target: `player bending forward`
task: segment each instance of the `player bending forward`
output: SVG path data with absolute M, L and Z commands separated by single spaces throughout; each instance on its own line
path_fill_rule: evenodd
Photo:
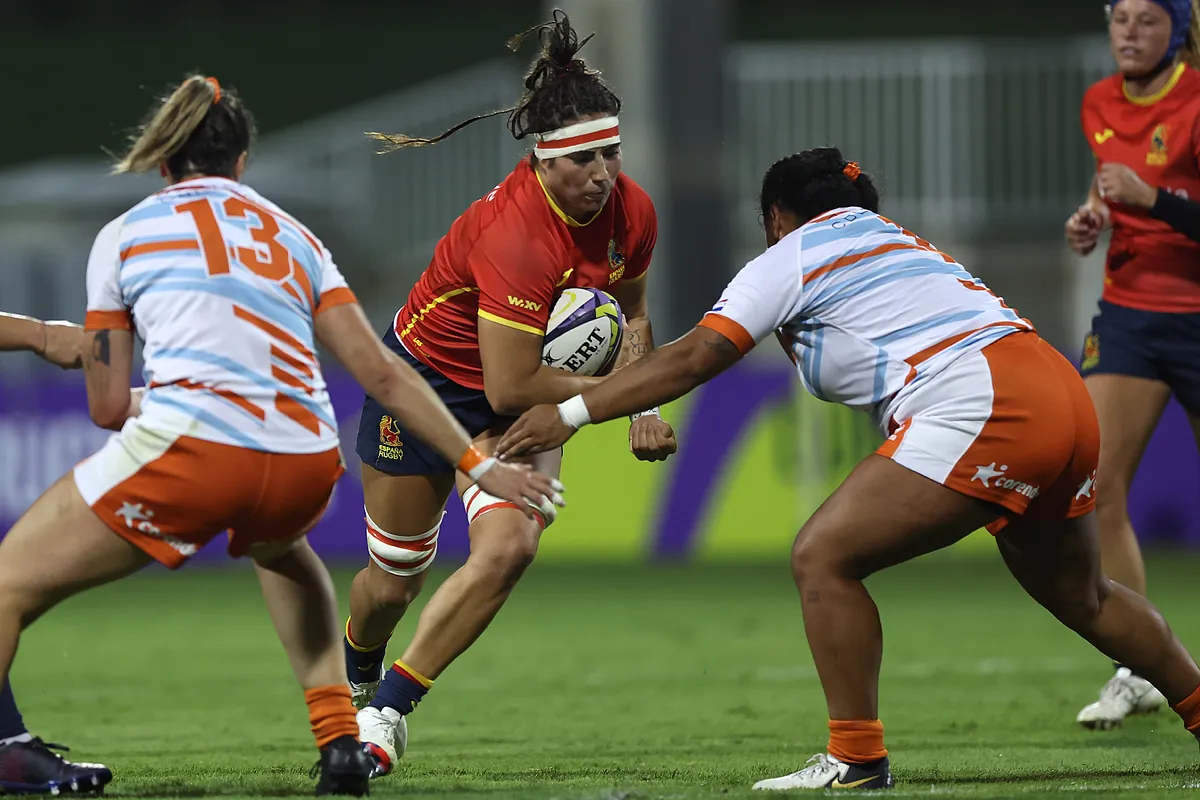
M 539 403 L 563 401 L 596 381 L 542 364 L 543 336 L 556 295 L 563 287 L 596 287 L 613 293 L 628 317 L 626 352 L 637 358 L 653 345 L 646 300 L 646 278 L 658 230 L 650 197 L 622 172 L 617 97 L 576 55 L 580 44 L 565 15 L 556 13 L 554 22 L 537 28 L 544 49 L 525 80 L 527 91 L 508 119 L 514 136 L 536 135 L 535 149 L 501 184 L 456 219 L 383 340 L 387 347 L 423 375 L 484 452 L 489 452 L 514 416 Z M 409 428 L 369 394 L 361 416 L 357 452 L 361 460 L 370 562 L 352 583 L 345 652 L 364 742 L 376 760 L 378 776 L 389 773 L 407 745 L 407 716 L 422 699 L 440 674 L 484 632 L 534 558 L 543 529 L 554 521 L 553 512 L 530 518 L 527 510 L 456 479 L 453 463 L 409 437 Z M 471 551 L 468 561 L 438 588 L 420 616 L 413 638 L 391 669 L 383 670 L 389 636 L 421 588 L 435 556 L 443 509 L 457 482 L 469 523 Z M 628 445 L 639 460 L 661 460 L 676 451 L 673 430 L 653 410 L 631 423 Z M 559 472 L 561 452 L 539 456 L 535 466 L 551 475 Z M 385 136 L 396 146 L 437 141 L 461 126 L 431 141 Z
M 1009 570 L 1033 598 L 1107 655 L 1138 671 L 1162 691 L 1192 733 L 1200 732 L 1200 670 L 1149 602 L 1102 574 L 1093 506 L 1099 431 L 1091 401 L 1074 367 L 1035 333 L 1034 329 L 949 256 L 877 213 L 879 196 L 871 180 L 833 148 L 795 154 L 774 164 L 764 177 L 761 202 L 769 249 L 741 270 L 714 308 L 694 330 L 610 379 L 559 405 L 534 408 L 512 427 L 496 451 L 505 459 L 560 447 L 579 427 L 679 397 L 733 365 L 760 341 L 775 333 L 796 365 L 802 382 L 815 397 L 869 412 L 889 437 L 876 453 L 865 458 L 799 531 L 792 550 L 792 570 L 800 594 L 806 632 L 828 705 L 830 734 L 827 749 L 798 772 L 756 783 L 758 789 L 885 788 L 893 784 L 877 702 L 882 643 L 880 616 L 862 581 L 874 572 L 951 544 L 984 525 L 992 532 Z
M 192 76 L 164 99 L 115 171 L 161 170 L 169 185 L 102 228 L 88 262 L 85 373 L 90 414 L 98 425 L 117 430 L 104 447 L 44 493 L 0 542 L 0 679 L 7 679 L 21 630 L 60 601 L 86 588 L 123 578 L 155 560 L 176 569 L 210 540 L 228 529 L 230 555 L 252 557 L 273 622 L 304 693 L 320 755 L 317 794 L 367 794 L 371 762 L 361 748 L 341 653 L 336 603 L 328 573 L 304 537 L 325 508 L 342 469 L 335 419 L 313 346 L 319 341 L 398 419 L 490 493 L 549 512 L 550 498 L 562 502 L 549 478 L 522 467 L 499 466 L 480 452 L 422 379 L 378 342 L 328 250 L 301 224 L 241 182 L 253 129 L 252 117 L 234 93 L 221 90 L 215 79 Z M 130 394 L 135 319 L 144 347 L 147 392 Z

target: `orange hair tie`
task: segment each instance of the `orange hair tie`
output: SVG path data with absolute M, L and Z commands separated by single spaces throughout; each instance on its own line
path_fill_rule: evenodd
M 222 95 L 220 86 L 218 80 L 214 77 L 208 77 L 204 80 L 213 87 L 214 94 L 213 105 L 219 103 Z
M 861 167 L 855 162 L 848 162 L 843 169 L 843 173 L 852 181 L 856 181 L 862 172 Z

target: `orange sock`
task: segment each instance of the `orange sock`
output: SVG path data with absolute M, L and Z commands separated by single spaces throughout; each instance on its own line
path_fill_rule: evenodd
M 884 746 L 883 725 L 880 720 L 829 720 L 830 735 L 827 753 L 843 762 L 862 764 L 876 761 L 887 756 L 888 752 Z
M 323 748 L 332 741 L 343 736 L 351 736 L 358 740 L 359 728 L 356 719 L 356 712 L 352 704 L 349 687 L 343 683 L 305 690 L 305 699 L 309 709 L 310 723 L 318 748 Z
M 1173 710 L 1180 716 L 1187 730 L 1200 738 L 1200 686 L 1195 691 L 1184 700 L 1173 706 Z

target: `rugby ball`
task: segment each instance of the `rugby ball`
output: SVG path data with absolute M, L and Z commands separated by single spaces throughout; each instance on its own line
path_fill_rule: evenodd
M 612 369 L 620 350 L 624 324 L 618 303 L 612 296 L 601 290 L 590 288 L 567 288 L 558 297 L 550 315 L 543 341 L 543 364 L 584 376 L 604 375 Z

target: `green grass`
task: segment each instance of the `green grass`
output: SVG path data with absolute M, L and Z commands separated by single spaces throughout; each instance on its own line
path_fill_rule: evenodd
M 770 568 L 534 567 L 489 632 L 442 679 L 411 720 L 410 751 L 394 775 L 373 784 L 374 796 L 574 799 L 751 797 L 751 782 L 792 770 L 825 745 L 826 719 L 789 574 L 783 563 Z M 310 793 L 307 769 L 315 759 L 302 698 L 267 620 L 252 574 L 243 565 L 227 570 L 147 575 L 76 598 L 37 624 L 24 639 L 13 678 L 31 728 L 51 741 L 68 741 L 76 758 L 106 760 L 118 774 L 109 794 L 123 796 L 278 796 Z M 1111 673 L 1106 661 L 1023 596 L 995 559 L 943 556 L 892 570 L 869 583 L 883 615 L 886 642 L 881 706 L 897 781 L 895 796 L 1007 797 L 1078 792 L 1160 798 L 1200 787 L 1197 746 L 1171 712 L 1131 721 L 1122 731 L 1093 734 L 1076 728 L 1073 716 Z M 1200 616 L 1194 612 L 1200 559 L 1157 557 L 1150 561 L 1151 592 L 1186 643 L 1200 644 Z M 415 609 L 394 640 L 397 655 L 415 624 Z M 337 575 L 343 598 L 349 573 Z

